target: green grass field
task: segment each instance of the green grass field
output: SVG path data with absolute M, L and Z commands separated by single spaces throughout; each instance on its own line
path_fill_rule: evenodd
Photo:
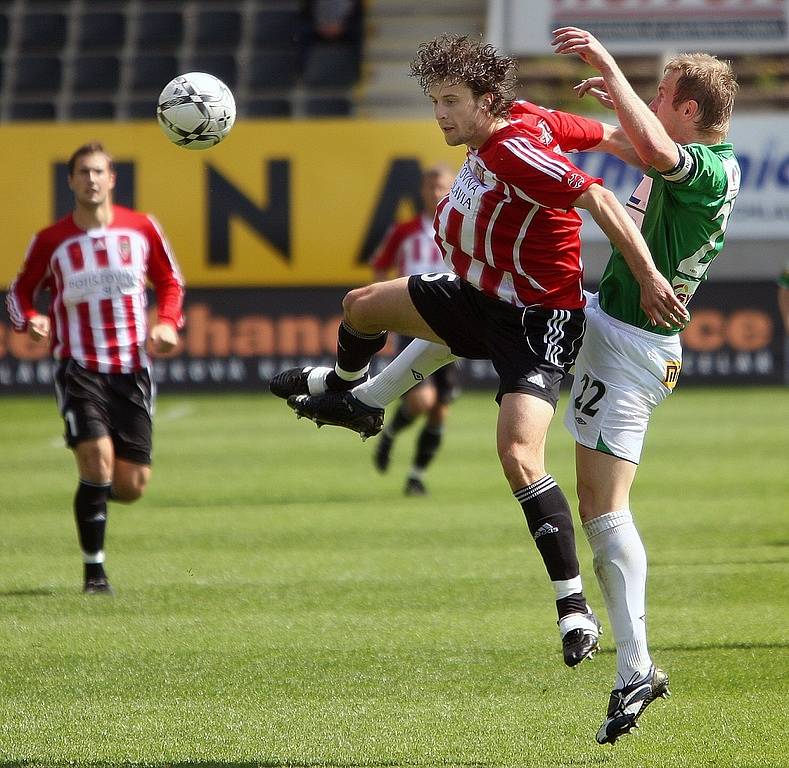
M 154 477 L 147 496 L 133 507 L 111 506 L 106 565 L 117 594 L 111 598 L 81 595 L 81 566 L 70 507 L 76 481 L 71 457 L 57 438 L 62 430 L 52 399 L 0 399 L 0 655 L 0 768 L 79 766 L 242 768 L 293 766 L 451 766 L 763 768 L 788 765 L 789 649 L 789 392 L 784 389 L 704 390 L 680 387 L 654 417 L 632 505 L 651 559 L 648 599 L 652 655 L 671 675 L 673 697 L 650 706 L 639 733 L 607 748 L 594 743 L 615 671 L 609 631 L 602 654 L 575 671 L 563 667 L 549 581 L 496 461 L 493 434 L 496 410 L 491 394 L 465 394 L 453 409 L 443 449 L 427 477 L 429 498 L 404 498 L 401 491 L 416 432 L 402 435 L 388 476 L 375 475 L 370 460 L 373 445 L 337 428 L 318 431 L 269 395 L 160 397 L 156 423 Z M 574 500 L 571 442 L 557 418 L 550 437 L 549 469 Z M 582 534 L 579 549 L 589 600 L 605 615 Z

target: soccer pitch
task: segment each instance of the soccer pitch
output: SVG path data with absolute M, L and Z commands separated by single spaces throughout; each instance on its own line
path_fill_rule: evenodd
M 371 466 L 372 447 L 350 432 L 298 421 L 282 402 L 268 395 L 161 397 L 157 407 L 153 481 L 145 498 L 134 506 L 110 505 L 106 567 L 116 595 L 84 597 L 71 502 L 76 484 L 72 458 L 57 438 L 63 430 L 52 399 L 4 398 L 0 403 L 0 513 L 3 556 L 0 560 L 0 768 L 79 766 L 230 768 L 305 766 L 448 766 L 770 768 L 787 765 L 789 609 L 789 392 L 785 389 L 696 389 L 680 387 L 654 416 L 631 505 L 650 556 L 649 635 L 655 660 L 669 672 L 673 697 L 650 705 L 636 734 L 606 748 L 594 742 L 615 672 L 612 643 L 587 544 L 578 529 L 578 546 L 588 598 L 604 620 L 603 651 L 575 671 L 563 667 L 550 583 L 494 456 L 495 404 L 490 393 L 463 395 L 451 412 L 443 449 L 426 476 L 430 496 L 406 499 L 401 492 L 416 436 L 414 428 L 400 437 L 388 475 L 378 476 Z M 571 442 L 557 417 L 549 437 L 548 466 L 575 506 Z

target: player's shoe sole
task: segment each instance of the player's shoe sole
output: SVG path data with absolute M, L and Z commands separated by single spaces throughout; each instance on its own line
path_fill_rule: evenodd
M 653 665 L 645 677 L 635 680 L 623 688 L 612 690 L 609 700 L 606 718 L 596 735 L 596 741 L 601 744 L 614 744 L 621 736 L 629 734 L 633 729 L 638 728 L 638 720 L 648 705 L 658 698 L 666 698 L 670 695 L 668 674 Z
M 572 614 L 568 619 L 576 618 L 575 624 L 581 625 L 568 629 L 562 636 L 562 644 L 564 663 L 569 667 L 575 667 L 585 660 L 591 660 L 599 648 L 599 637 L 602 632 L 601 626 L 594 613 L 590 611 L 585 614 Z
M 318 427 L 325 425 L 340 426 L 358 433 L 364 440 L 379 433 L 383 429 L 384 417 L 384 409 L 367 406 L 349 392 L 328 392 L 322 395 L 313 396 L 301 394 L 289 397 L 286 402 L 296 413 L 298 418 L 305 417 L 316 423 Z

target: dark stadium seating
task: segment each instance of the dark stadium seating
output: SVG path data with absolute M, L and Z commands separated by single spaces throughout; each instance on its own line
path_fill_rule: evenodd
M 199 71 L 212 73 L 226 84 L 230 88 L 235 87 L 237 80 L 237 66 L 235 56 L 231 54 L 198 54 L 193 56 L 188 60 L 187 71 Z
M 0 14 L 0 51 L 5 49 L 8 41 L 9 29 L 9 24 L 8 17 L 4 14 Z
M 123 46 L 126 29 L 125 16 L 121 13 L 113 12 L 105 13 L 85 13 L 80 20 L 78 42 L 79 50 L 85 52 L 116 51 Z
M 67 33 L 67 20 L 65 14 L 48 12 L 35 13 L 27 12 L 22 17 L 20 47 L 22 52 L 28 53 L 37 52 L 56 52 L 61 50 L 65 45 Z
M 252 35 L 252 43 L 255 48 L 285 47 L 294 45 L 300 40 L 304 23 L 303 15 L 297 9 L 263 9 L 256 12 L 254 19 Z
M 263 88 L 286 88 L 295 85 L 297 79 L 299 62 L 296 52 L 284 50 L 286 51 L 273 51 L 257 53 L 252 58 L 250 64 L 250 88 L 256 92 Z
M 198 50 L 210 49 L 214 50 L 235 51 L 240 41 L 241 33 L 241 15 L 235 11 L 202 11 L 198 16 L 195 43 Z
M 341 86 L 346 87 L 352 85 L 358 77 L 359 71 L 359 62 L 357 49 L 352 45 L 327 43 L 318 43 L 310 47 L 306 55 L 304 66 L 304 83 L 308 86 Z
M 292 108 L 290 100 L 286 98 L 253 98 L 248 101 L 246 112 L 249 117 L 290 117 L 292 114 Z
M 360 69 L 360 3 L 339 37 L 322 38 L 307 0 L 190 0 L 189 4 L 173 0 L 83 0 L 0 0 L 0 111 L 6 119 L 44 119 L 152 118 L 157 94 L 178 72 L 208 71 L 221 79 L 236 92 L 240 114 L 246 116 L 285 117 L 304 113 L 321 117 L 352 113 L 350 87 L 357 82 Z
M 351 101 L 348 97 L 336 96 L 329 96 L 321 97 L 317 96 L 307 97 L 305 104 L 305 112 L 307 116 L 314 117 L 338 117 L 347 116 L 352 113 Z
M 116 109 L 113 101 L 95 100 L 73 102 L 70 106 L 69 118 L 77 120 L 88 119 L 113 119 L 116 115 Z
M 103 91 L 114 91 L 118 87 L 120 75 L 120 67 L 118 58 L 114 56 L 89 56 L 81 56 L 75 61 L 74 72 L 74 91 L 80 93 Z
M 56 110 L 53 102 L 45 101 L 36 101 L 34 102 L 23 101 L 19 102 L 12 102 L 10 110 L 10 118 L 13 120 L 39 120 L 50 121 L 54 119 L 56 115 Z
M 159 11 L 155 10 L 146 10 L 141 15 L 138 22 L 136 47 L 139 51 L 144 52 L 156 51 L 169 52 L 173 51 L 179 47 L 183 41 L 184 29 L 183 17 L 180 12 L 168 10 Z
M 15 92 L 29 94 L 54 93 L 58 91 L 62 82 L 62 65 L 58 56 L 21 56 L 16 63 L 16 77 L 14 85 Z
M 175 56 L 158 54 L 147 55 L 141 54 L 134 60 L 131 73 L 131 87 L 133 92 L 138 93 L 142 91 L 154 91 L 158 92 L 174 77 L 179 74 L 178 62 Z

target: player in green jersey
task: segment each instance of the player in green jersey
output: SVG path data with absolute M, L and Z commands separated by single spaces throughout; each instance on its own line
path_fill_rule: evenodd
M 674 389 L 681 366 L 680 324 L 668 328 L 652 325 L 639 306 L 639 288 L 620 253 L 614 247 L 596 295 L 589 297 L 586 309 L 586 332 L 576 363 L 575 378 L 565 422 L 576 440 L 576 467 L 580 517 L 594 556 L 594 567 L 607 607 L 617 650 L 617 677 L 605 719 L 596 736 L 599 743 L 613 743 L 633 728 L 646 706 L 657 697 L 668 695 L 668 676 L 654 665 L 647 648 L 645 618 L 646 554 L 632 517 L 629 497 L 651 411 Z M 637 96 L 609 52 L 587 31 L 567 26 L 553 32 L 556 53 L 577 54 L 601 74 L 576 86 L 579 97 L 589 93 L 616 112 L 621 127 L 608 126 L 598 150 L 607 151 L 644 168 L 646 173 L 626 205 L 649 247 L 656 265 L 686 305 L 706 275 L 707 269 L 722 249 L 728 221 L 739 189 L 740 172 L 731 144 L 725 142 L 737 87 L 729 65 L 707 54 L 683 54 L 668 61 L 655 98 L 647 105 Z

